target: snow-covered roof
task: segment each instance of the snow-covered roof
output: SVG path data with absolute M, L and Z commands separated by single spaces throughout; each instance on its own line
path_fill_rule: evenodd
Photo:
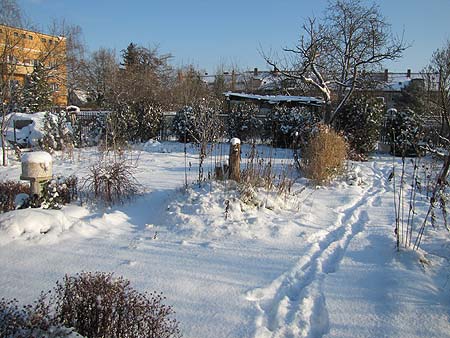
M 276 95 L 262 95 L 242 93 L 227 92 L 223 94 L 227 97 L 228 100 L 238 99 L 236 100 L 251 100 L 263 102 L 266 102 L 270 104 L 285 103 L 296 103 L 302 105 L 319 106 L 324 104 L 324 101 L 320 98 L 304 96 L 298 96 Z

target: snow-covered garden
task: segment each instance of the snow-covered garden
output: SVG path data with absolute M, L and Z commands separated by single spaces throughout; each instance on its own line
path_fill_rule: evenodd
M 388 179 L 394 165 L 400 171 L 401 159 L 374 154 L 367 162 L 348 162 L 344 175 L 328 185 L 317 186 L 304 178 L 297 178 L 289 193 L 280 194 L 266 189 L 256 189 L 243 195 L 234 182 L 209 180 L 198 185 L 198 148 L 180 143 L 150 141 L 127 149 L 124 155 L 135 164 L 134 176 L 141 185 L 140 193 L 128 201 L 110 206 L 78 200 L 57 210 L 39 208 L 10 211 L 0 215 L 0 297 L 14 298 L 30 304 L 42 290 L 50 290 L 56 281 L 81 271 L 103 271 L 127 278 L 137 290 L 163 292 L 167 303 L 172 305 L 184 337 L 374 337 L 444 337 L 449 335 L 450 247 L 447 231 L 440 219 L 435 227 L 427 226 L 419 249 L 406 248 L 396 249 L 394 195 L 393 182 Z M 102 154 L 97 147 L 74 149 L 72 154 L 57 152 L 53 155 L 53 175 L 61 176 L 75 175 L 81 180 L 88 175 L 90 166 L 98 164 Z M 291 150 L 258 146 L 260 157 L 272 160 L 275 171 L 292 162 Z M 0 169 L 1 180 L 18 180 L 22 164 L 10 154 L 10 165 Z M 206 161 L 205 173 L 212 168 L 214 159 L 227 160 L 227 144 L 218 144 Z M 417 198 L 415 236 L 427 209 L 426 191 Z M 243 164 L 251 148 L 244 144 L 242 150 Z M 422 171 L 427 165 L 427 159 L 423 159 Z

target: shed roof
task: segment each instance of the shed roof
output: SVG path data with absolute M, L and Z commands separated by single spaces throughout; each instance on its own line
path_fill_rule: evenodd
M 245 100 L 262 102 L 266 102 L 270 104 L 287 103 L 295 103 L 299 105 L 312 106 L 320 106 L 324 104 L 324 102 L 322 99 L 314 97 L 302 96 L 275 95 L 261 95 L 242 93 L 228 92 L 224 93 L 228 100 L 235 101 L 241 101 Z

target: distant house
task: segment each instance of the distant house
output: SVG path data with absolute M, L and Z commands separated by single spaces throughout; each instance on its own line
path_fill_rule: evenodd
M 52 98 L 54 106 L 67 106 L 67 86 L 66 49 L 66 37 L 50 35 L 14 27 L 4 25 L 0 25 L 0 72 L 2 83 L 6 83 L 10 86 L 17 84 L 24 84 L 28 76 L 32 73 L 36 65 L 40 62 L 48 71 L 49 75 L 47 80 L 53 92 Z

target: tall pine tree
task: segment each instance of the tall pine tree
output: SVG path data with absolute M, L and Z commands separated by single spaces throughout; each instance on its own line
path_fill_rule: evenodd
M 44 111 L 48 110 L 52 105 L 52 90 L 48 82 L 48 73 L 43 64 L 39 62 L 35 66 L 33 72 L 28 76 L 24 86 L 23 95 L 23 102 L 22 106 L 25 111 L 35 112 Z

